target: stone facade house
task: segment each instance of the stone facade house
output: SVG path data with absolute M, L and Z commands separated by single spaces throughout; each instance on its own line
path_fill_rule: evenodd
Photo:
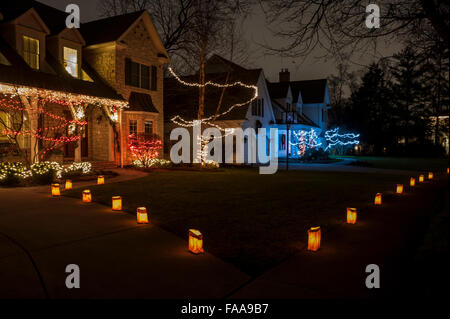
M 163 67 L 170 60 L 148 13 L 144 11 L 93 21 L 82 25 L 80 29 L 66 27 L 66 13 L 33 0 L 19 0 L 0 4 L 0 102 L 0 149 L 0 160 L 14 160 L 14 155 L 4 151 L 11 141 L 11 129 L 2 127 L 2 123 L 10 123 L 11 104 L 22 112 L 19 143 L 33 161 L 44 159 L 64 161 L 83 161 L 106 162 L 116 165 L 126 165 L 131 163 L 132 158 L 127 148 L 128 136 L 134 134 L 158 135 L 163 140 Z M 42 137 L 44 131 L 48 132 L 55 128 L 55 134 Z M 49 149 L 43 151 L 52 140 L 56 140 Z M 66 131 L 58 131 L 62 126 Z

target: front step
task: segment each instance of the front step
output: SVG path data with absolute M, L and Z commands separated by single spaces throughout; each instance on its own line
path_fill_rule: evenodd
M 109 170 L 118 168 L 117 164 L 115 162 L 103 161 L 93 161 L 92 163 L 91 161 L 92 169 L 95 170 Z

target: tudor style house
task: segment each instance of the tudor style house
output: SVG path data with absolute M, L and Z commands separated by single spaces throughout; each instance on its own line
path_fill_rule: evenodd
M 226 128 L 254 128 L 256 132 L 258 128 L 266 128 L 268 133 L 271 128 L 278 128 L 278 148 L 277 157 L 286 157 L 286 152 L 289 148 L 289 155 L 293 157 L 299 156 L 294 147 L 288 147 L 287 130 L 287 124 L 289 124 L 290 136 L 294 131 L 315 132 L 317 139 L 317 144 L 323 143 L 323 136 L 327 126 L 327 111 L 329 107 L 328 87 L 326 80 L 301 81 L 290 81 L 288 69 L 280 71 L 280 82 L 274 83 L 267 82 L 263 69 L 248 69 L 234 63 L 214 53 L 207 61 L 205 66 L 206 80 L 222 84 L 226 83 L 230 84 L 239 81 L 247 85 L 255 85 L 258 89 L 258 98 L 251 103 L 234 108 L 229 112 L 214 119 L 212 124 L 217 127 Z M 169 153 L 170 147 L 174 142 L 168 140 L 172 129 L 180 125 L 172 120 L 177 116 L 183 120 L 190 121 L 197 119 L 198 103 L 199 97 L 198 88 L 186 86 L 172 77 L 165 79 L 164 105 L 166 146 L 165 153 Z M 251 89 L 239 87 L 224 90 L 208 86 L 206 90 L 204 119 L 229 109 L 233 105 L 250 100 L 253 93 Z M 193 75 L 180 78 L 186 82 L 196 83 L 199 75 Z M 248 157 L 245 153 L 245 160 L 247 163 Z M 220 112 L 216 112 L 219 105 Z
M 294 134 L 300 131 L 307 132 L 313 131 L 317 137 L 316 145 L 325 145 L 324 134 L 327 128 L 328 117 L 327 115 L 330 105 L 328 86 L 326 79 L 299 81 L 291 81 L 288 69 L 283 69 L 279 74 L 279 82 L 267 83 L 276 120 L 275 124 L 270 126 L 278 128 L 279 140 L 279 146 L 278 157 L 284 158 L 289 150 L 289 157 L 298 157 L 299 153 L 295 146 L 290 143 L 294 138 Z M 289 138 L 286 134 L 289 126 Z
M 147 11 L 143 11 L 97 20 L 81 25 L 80 29 L 72 28 L 68 29 L 65 24 L 67 13 L 32 0 L 17 0 L 0 3 L 0 152 L 1 160 L 15 160 L 13 152 L 8 152 L 8 146 L 15 137 L 19 136 L 19 145 L 34 162 L 38 156 L 63 161 L 94 161 L 126 165 L 131 163 L 131 156 L 127 149 L 128 138 L 130 134 L 158 135 L 163 140 L 163 68 L 169 61 L 168 55 Z M 20 128 L 15 132 L 6 126 L 12 121 L 8 113 L 11 109 L 21 111 Z M 53 142 L 52 146 L 43 150 L 49 142 Z M 57 129 L 62 127 L 66 130 L 61 133 Z M 51 135 L 50 131 L 59 132 Z

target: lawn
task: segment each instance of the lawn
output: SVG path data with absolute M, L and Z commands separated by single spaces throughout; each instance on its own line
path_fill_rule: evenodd
M 306 241 L 306 231 L 309 227 L 319 225 L 326 230 L 344 221 L 346 206 L 362 208 L 372 203 L 375 192 L 393 191 L 395 183 L 402 182 L 407 184 L 407 177 L 390 175 L 329 172 L 281 171 L 273 175 L 259 175 L 257 170 L 247 169 L 223 169 L 225 170 L 200 172 L 190 171 L 167 171 L 150 173 L 147 177 L 136 180 L 90 187 L 94 200 L 110 206 L 112 195 L 122 195 L 125 210 L 134 214 L 137 206 L 146 206 L 149 211 L 151 222 L 187 240 L 188 228 L 197 228 L 204 234 L 205 250 L 235 265 L 250 275 L 257 275 L 283 260 L 305 245 Z M 67 195 L 81 198 L 81 189 L 69 191 Z
M 331 156 L 334 158 L 345 158 L 352 159 L 360 161 L 368 162 L 370 165 L 370 167 L 388 169 L 393 169 L 410 170 L 421 171 L 438 170 L 445 171 L 446 168 L 449 167 L 449 158 L 424 158 L 390 157 L 362 156 Z

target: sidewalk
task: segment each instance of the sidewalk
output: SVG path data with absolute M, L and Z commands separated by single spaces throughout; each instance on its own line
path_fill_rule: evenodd
M 406 297 L 407 290 L 403 284 L 412 278 L 406 278 L 410 273 L 404 270 L 411 267 L 412 259 L 419 240 L 425 231 L 428 220 L 443 199 L 449 179 L 445 177 L 439 181 L 427 182 L 417 187 L 413 192 L 400 195 L 391 194 L 385 198 L 382 207 L 372 206 L 358 213 L 358 221 L 354 226 L 345 223 L 328 233 L 322 234 L 322 248 L 316 252 L 307 251 L 305 247 L 297 254 L 232 294 L 231 298 L 295 299 L 302 298 L 353 298 Z M 367 289 L 365 285 L 366 274 L 365 269 L 368 264 L 376 264 L 380 267 L 381 289 Z
M 76 199 L 64 197 L 51 198 L 49 187 L 41 187 L 10 189 L 0 189 L 0 232 L 15 240 L 29 251 L 35 262 L 51 298 L 221 298 L 250 278 L 230 265 L 209 254 L 195 256 L 187 251 L 187 229 L 185 240 L 151 225 L 137 225 L 135 217 L 126 213 L 114 212 L 108 207 L 93 203 L 86 204 Z M 24 252 L 1 234 L 0 235 L 0 298 L 45 298 L 44 291 L 30 260 Z M 81 277 L 81 289 L 67 289 L 65 285 L 66 274 L 65 269 L 68 264 L 76 264 L 80 267 Z M 118 181 L 139 177 L 143 173 L 131 171 L 107 182 Z M 94 182 L 84 182 L 73 186 L 86 186 Z
M 254 280 L 233 266 L 207 253 L 198 257 L 187 252 L 187 241 L 152 225 L 137 225 L 134 216 L 126 213 L 114 212 L 108 207 L 93 203 L 86 204 L 77 199 L 65 197 L 51 198 L 49 186 L 29 188 L 0 189 L 0 298 L 45 298 L 44 290 L 39 280 L 38 274 L 27 254 L 4 235 L 16 241 L 30 253 L 51 298 L 225 298 L 340 298 L 355 297 L 362 298 L 391 297 L 405 290 L 402 284 L 406 279 L 402 270 L 406 267 L 429 218 L 442 199 L 442 193 L 447 190 L 448 176 L 416 186 L 415 192 L 400 195 L 385 194 L 383 207 L 369 207 L 358 211 L 358 224 L 350 225 L 344 223 L 330 232 L 322 234 L 322 248 L 317 252 L 310 252 L 301 246 L 298 253 Z M 369 264 L 377 264 L 381 270 L 381 289 L 371 291 L 365 287 L 365 267 Z M 81 270 L 81 289 L 67 289 L 65 285 L 65 267 L 69 264 L 77 264 Z M 141 177 L 143 173 L 136 171 L 127 171 L 115 179 L 107 180 L 106 183 Z M 85 187 L 94 182 L 75 183 L 75 187 Z

